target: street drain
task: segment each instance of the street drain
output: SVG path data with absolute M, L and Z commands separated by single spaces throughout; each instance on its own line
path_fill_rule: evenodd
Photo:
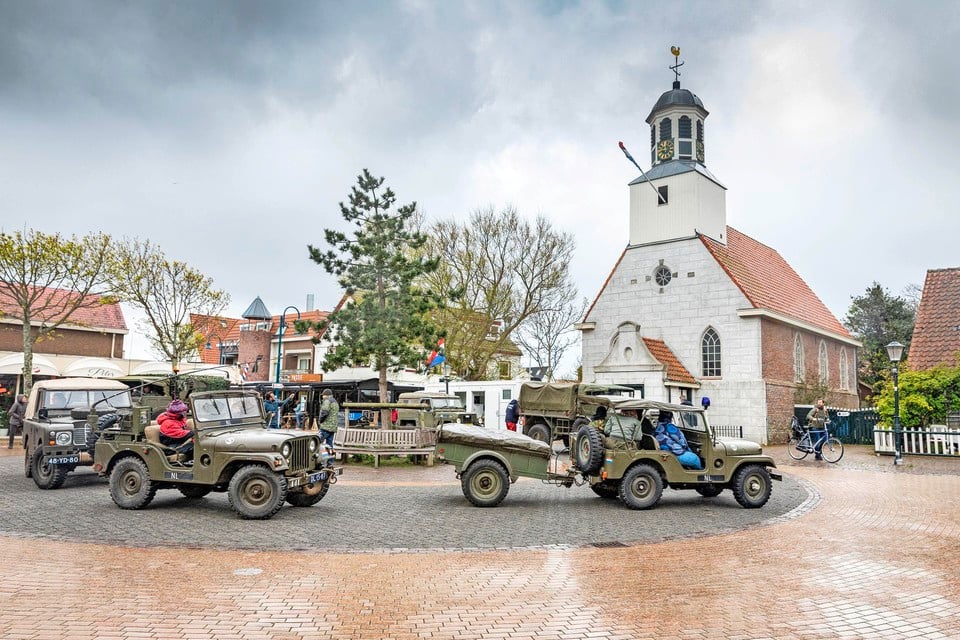
M 591 546 L 598 548 L 620 548 L 627 547 L 627 545 L 621 542 L 617 541 L 612 541 L 608 542 L 591 543 Z

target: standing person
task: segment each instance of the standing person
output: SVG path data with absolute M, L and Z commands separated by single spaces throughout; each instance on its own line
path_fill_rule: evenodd
M 332 448 L 333 444 L 334 435 L 338 427 L 339 406 L 330 389 L 324 389 L 321 394 L 322 401 L 320 407 L 320 412 L 318 418 L 319 435 L 322 441 Z
M 654 433 L 661 450 L 669 451 L 675 455 L 682 466 L 686 468 L 702 469 L 700 458 L 691 450 L 682 431 L 672 422 L 672 411 L 661 410 L 658 419 L 658 423 Z
M 517 399 L 515 398 L 510 400 L 505 410 L 505 423 L 507 430 L 513 431 L 517 431 L 517 425 L 519 418 L 519 405 Z
M 279 423 L 280 415 L 284 406 L 292 400 L 293 395 L 288 396 L 284 401 L 278 402 L 273 391 L 268 391 L 265 396 L 264 401 L 264 407 L 270 416 L 268 426 L 271 429 L 279 429 Z
M 824 400 L 821 398 L 817 400 L 816 406 L 809 411 L 806 418 L 807 422 L 807 427 L 810 431 L 811 443 L 816 444 L 820 438 L 824 433 L 826 424 L 829 419 L 829 412 L 824 406 Z M 815 446 L 815 460 L 822 460 L 821 451 L 821 445 Z
M 181 400 L 175 399 L 168 406 L 166 411 L 158 416 L 157 421 L 160 428 L 160 440 L 163 445 L 176 449 L 183 457 L 183 461 L 191 460 L 193 453 L 193 431 L 187 429 L 186 416 L 188 409 L 187 405 Z
M 11 407 L 9 413 L 9 441 L 8 448 L 12 449 L 15 436 L 22 434 L 23 422 L 27 401 L 26 395 L 21 394 L 16 397 L 15 401 Z

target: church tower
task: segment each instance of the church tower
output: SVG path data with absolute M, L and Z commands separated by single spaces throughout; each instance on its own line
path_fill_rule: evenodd
M 645 120 L 650 127 L 650 147 L 651 169 L 630 183 L 629 245 L 633 246 L 692 237 L 698 232 L 726 245 L 725 188 L 705 167 L 705 119 L 709 115 L 700 98 L 689 90 L 680 88 L 679 48 L 672 47 L 676 63 L 669 68 L 676 74 L 672 89 L 662 94 Z

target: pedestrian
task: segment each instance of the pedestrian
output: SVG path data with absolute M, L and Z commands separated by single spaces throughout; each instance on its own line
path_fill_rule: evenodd
M 264 403 L 264 407 L 268 414 L 269 419 L 267 427 L 271 429 L 279 429 L 279 420 L 283 407 L 293 399 L 293 395 L 288 396 L 284 401 L 278 402 L 273 391 L 268 391 L 265 396 Z
M 330 389 L 324 389 L 321 394 L 322 401 L 320 407 L 320 412 L 318 418 L 319 433 L 321 440 L 325 442 L 330 448 L 333 448 L 333 443 L 334 435 L 338 427 L 339 406 Z
M 182 457 L 179 461 L 183 462 L 190 461 L 193 455 L 193 432 L 187 428 L 186 415 L 188 407 L 181 399 L 175 399 L 168 406 L 166 411 L 158 416 L 157 421 L 160 428 L 159 440 L 164 445 L 176 449 Z
M 14 437 L 22 434 L 23 422 L 27 401 L 27 396 L 23 394 L 19 394 L 16 398 L 9 411 L 9 420 L 8 424 L 9 434 L 9 441 L 8 448 L 13 449 Z
M 513 431 L 517 431 L 517 424 L 519 420 L 519 404 L 516 398 L 510 400 L 505 410 L 505 423 L 507 430 Z

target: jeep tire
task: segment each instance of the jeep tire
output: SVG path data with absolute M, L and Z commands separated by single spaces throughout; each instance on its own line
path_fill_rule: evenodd
M 265 466 L 257 464 L 251 464 L 241 468 L 234 474 L 229 483 L 228 490 L 228 499 L 232 507 L 242 519 L 267 519 L 273 516 L 282 506 L 287 495 L 287 482 L 285 477 L 271 471 Z
M 328 491 L 330 486 L 329 482 L 324 482 L 322 487 L 317 494 L 311 495 L 302 492 L 292 493 L 288 493 L 286 497 L 286 502 L 292 506 L 297 507 L 308 507 L 312 506 L 324 498 Z
M 715 497 L 720 495 L 724 489 L 722 486 L 711 484 L 706 484 L 695 487 L 697 493 L 704 497 L 709 498 Z
M 26 478 L 32 478 L 32 461 L 30 455 L 29 450 L 25 445 L 24 450 L 24 473 Z
M 599 471 L 603 463 L 604 451 L 603 434 L 595 427 L 589 424 L 581 426 L 574 441 L 573 452 L 574 461 L 578 469 L 585 475 L 594 475 Z
M 495 507 L 505 498 L 509 490 L 510 478 L 502 464 L 494 460 L 482 459 L 471 464 L 463 474 L 461 478 L 461 484 L 464 495 L 475 507 Z
M 658 471 L 650 465 L 640 463 L 630 468 L 622 478 L 619 489 L 619 497 L 626 506 L 632 509 L 642 510 L 654 507 L 660 500 L 663 490 L 663 481 Z
M 759 508 L 765 505 L 771 494 L 772 487 L 770 474 L 764 466 L 756 464 L 747 464 L 737 470 L 732 481 L 732 488 L 735 499 L 743 508 Z
M 57 465 L 49 465 L 43 463 L 43 453 L 40 449 L 36 449 L 32 457 L 30 473 L 37 487 L 44 490 L 53 490 L 59 488 L 64 482 L 68 471 L 65 466 Z
M 199 499 L 204 497 L 212 491 L 212 487 L 203 485 L 193 484 L 183 484 L 176 487 L 184 497 L 190 499 Z
M 110 495 L 117 506 L 123 509 L 134 510 L 142 509 L 150 504 L 157 491 L 157 486 L 150 478 L 147 466 L 139 457 L 129 456 L 123 458 L 116 463 L 110 473 Z
M 546 442 L 547 444 L 551 444 L 550 439 L 550 430 L 549 426 L 543 423 L 536 423 L 527 430 L 527 434 L 529 437 L 542 442 Z
M 614 499 L 619 497 L 619 486 L 613 482 L 605 482 L 607 481 L 595 484 L 590 487 L 593 492 L 598 496 L 605 499 Z

